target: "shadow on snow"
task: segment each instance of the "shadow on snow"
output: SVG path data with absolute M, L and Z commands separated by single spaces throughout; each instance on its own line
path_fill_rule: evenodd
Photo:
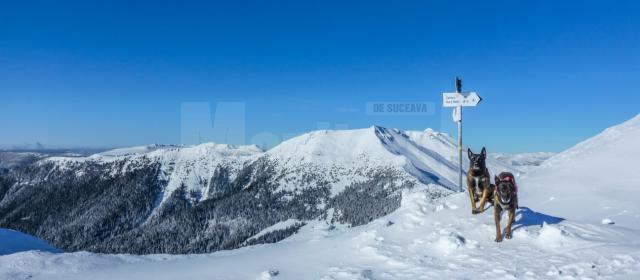
M 552 216 L 537 212 L 534 211 L 527 207 L 520 207 L 517 212 L 514 224 L 513 230 L 523 227 L 538 225 L 542 226 L 543 223 L 552 224 L 557 224 L 565 220 L 562 218 Z

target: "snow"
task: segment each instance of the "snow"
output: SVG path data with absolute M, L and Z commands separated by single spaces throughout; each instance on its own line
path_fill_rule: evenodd
M 283 142 L 277 146 L 266 152 L 266 157 L 275 161 L 284 174 L 277 183 L 282 190 L 295 191 L 299 188 L 308 185 L 300 174 L 318 174 L 325 180 L 331 183 L 331 195 L 337 195 L 353 182 L 365 181 L 369 178 L 365 174 L 378 168 L 389 168 L 401 170 L 406 160 L 401 156 L 395 155 L 386 150 L 375 132 L 375 126 L 365 129 L 343 130 L 330 131 L 325 130 L 310 132 Z M 416 179 L 405 173 L 406 180 L 414 180 Z
M 208 143 L 192 146 L 154 145 L 115 149 L 85 157 L 66 157 L 60 156 L 48 158 L 40 162 L 55 162 L 61 170 L 75 168 L 76 176 L 83 176 L 82 164 L 87 161 L 102 163 L 124 162 L 111 171 L 110 175 L 114 176 L 141 166 L 142 162 L 150 160 L 159 163 L 162 171 L 160 177 L 167 182 L 155 208 L 157 209 L 179 188 L 184 185 L 188 193 L 201 194 L 193 199 L 193 203 L 208 199 L 209 189 L 208 180 L 213 176 L 216 169 L 221 166 L 229 168 L 231 181 L 243 166 L 264 158 L 277 162 L 277 169 L 283 173 L 277 183 L 282 190 L 294 191 L 317 184 L 307 182 L 303 174 L 314 174 L 331 183 L 331 194 L 337 195 L 354 182 L 362 182 L 370 179 L 367 175 L 372 171 L 393 170 L 400 174 L 402 180 L 424 185 L 434 183 L 457 191 L 458 170 L 457 148 L 455 142 L 449 135 L 428 129 L 423 131 L 405 131 L 376 126 L 363 129 L 345 130 L 323 130 L 311 132 L 292 138 L 265 152 L 256 146 L 237 146 L 222 144 Z M 487 163 L 491 173 L 496 174 L 500 171 L 510 171 L 519 176 L 520 170 L 492 158 L 488 158 Z M 465 170 L 468 163 L 466 154 L 463 159 Z
M 602 219 L 601 223 L 604 224 L 611 225 L 616 223 L 609 218 L 605 218 L 603 219 Z
M 540 247 L 545 248 L 553 249 L 554 248 L 560 248 L 566 246 L 566 243 L 571 239 L 567 237 L 567 233 L 557 227 L 548 224 L 544 222 L 535 241 Z
M 211 143 L 204 143 L 199 145 L 189 146 L 159 145 L 140 146 L 136 147 L 116 149 L 96 154 L 86 157 L 53 157 L 45 159 L 40 163 L 53 162 L 61 169 L 67 169 L 76 168 L 76 176 L 83 176 L 81 165 L 88 160 L 100 163 L 107 163 L 122 161 L 121 169 L 112 169 L 110 175 L 114 176 L 140 166 L 142 162 L 150 160 L 159 163 L 161 167 L 160 177 L 168 182 L 162 192 L 162 196 L 156 206 L 155 210 L 166 201 L 174 191 L 184 185 L 187 192 L 193 191 L 202 195 L 198 198 L 194 198 L 194 203 L 207 198 L 209 186 L 208 182 L 218 167 L 224 167 L 229 169 L 231 180 L 235 177 L 238 170 L 247 162 L 264 153 L 261 149 L 254 145 L 239 146 Z
M 526 207 L 521 208 L 516 215 L 513 239 L 495 243 L 492 212 L 471 216 L 466 194 L 460 193 L 434 201 L 428 199 L 426 186 L 405 190 L 400 209 L 367 225 L 357 227 L 331 226 L 324 220 L 311 221 L 295 235 L 276 244 L 259 245 L 202 255 L 156 255 L 144 256 L 92 254 L 84 252 L 59 254 L 32 252 L 19 253 L 0 257 L 0 278 L 5 279 L 137 279 L 444 279 L 537 279 L 541 278 L 590 279 L 612 277 L 630 278 L 640 272 L 640 245 L 637 241 L 638 231 L 620 229 L 612 226 L 578 223 L 540 213 Z
M 45 242 L 35 237 L 13 230 L 0 228 L 0 255 L 6 255 L 18 252 L 29 251 L 34 250 L 50 252 L 61 252 L 61 251 L 49 245 Z
M 449 135 L 428 129 L 424 131 L 405 131 L 377 126 L 373 126 L 365 129 L 328 131 L 324 130 L 304 134 L 286 141 L 270 150 L 266 154 L 283 165 L 285 169 L 294 171 L 289 173 L 290 177 L 283 177 L 279 185 L 286 189 L 294 189 L 300 185 L 293 177 L 297 176 L 306 170 L 313 170 L 320 173 L 336 175 L 327 180 L 333 182 L 332 194 L 338 194 L 353 181 L 361 181 L 367 178 L 361 175 L 370 170 L 377 168 L 386 168 L 400 171 L 405 174 L 407 180 L 414 180 L 421 184 L 426 185 L 436 183 L 447 188 L 457 190 L 458 172 L 458 158 L 457 147 L 453 139 Z M 490 158 L 486 160 L 488 167 L 494 173 L 507 170 L 518 174 L 517 169 Z M 463 159 L 465 170 L 468 163 L 466 154 Z
M 496 153 L 490 154 L 490 157 L 503 163 L 508 165 L 513 166 L 523 171 L 530 171 L 539 166 L 545 161 L 555 155 L 555 153 L 547 152 L 538 152 L 534 153 L 507 154 L 500 153 Z
M 574 147 L 547 160 L 543 164 L 526 175 L 519 182 L 522 202 L 543 211 L 574 220 L 592 223 L 601 223 L 604 218 L 615 220 L 615 225 L 625 227 L 640 229 L 640 175 L 638 171 L 637 159 L 633 156 L 640 155 L 640 114 L 634 118 L 622 124 L 609 128 L 600 134 L 579 144 Z
M 380 142 L 374 131 L 376 127 L 372 127 L 364 129 L 344 130 L 323 130 L 311 132 L 288 140 L 266 152 L 274 157 L 282 159 L 295 164 L 311 162 L 318 164 L 330 165 L 337 162 L 346 163 L 357 164 L 362 156 L 366 156 L 370 159 L 377 162 L 391 161 L 398 163 L 402 163 L 402 159 L 389 153 L 384 148 Z
M 413 188 L 403 190 L 401 207 L 392 213 L 359 227 L 329 223 L 325 220 L 307 221 L 297 234 L 278 243 L 250 246 L 234 250 L 198 255 L 107 255 L 82 252 L 58 253 L 31 251 L 0 256 L 0 279 L 335 279 L 638 279 L 640 275 L 640 207 L 637 202 L 640 198 L 640 173 L 636 171 L 633 155 L 640 155 L 640 115 L 543 162 L 518 178 L 520 208 L 517 212 L 511 239 L 496 244 L 492 207 L 482 214 L 471 215 L 468 194 L 458 193 L 435 200 L 428 198 L 429 188 L 439 187 L 423 180 Z M 456 159 L 454 143 L 447 135 L 431 131 L 407 132 L 376 127 L 362 130 L 348 131 L 321 131 L 303 135 L 285 142 L 265 153 L 289 167 L 307 166 L 330 169 L 335 166 L 353 168 L 375 165 L 401 168 L 413 176 L 430 173 L 444 181 L 455 181 L 451 165 Z M 488 161 L 493 174 L 511 167 L 493 158 Z M 296 220 L 287 220 L 264 230 L 259 235 L 296 224 Z
M 191 147 L 161 151 L 156 151 L 149 154 L 149 157 L 155 158 L 162 163 L 164 174 L 167 174 L 168 183 L 164 191 L 162 202 L 166 201 L 175 190 L 184 185 L 187 191 L 195 191 L 202 194 L 201 200 L 207 199 L 208 187 L 207 180 L 213 176 L 215 171 L 218 166 L 225 166 L 230 168 L 231 178 L 235 177 L 237 171 L 241 168 L 244 163 L 262 153 L 262 151 L 256 146 L 235 146 L 224 144 L 207 143 Z
M 162 149 L 177 148 L 181 146 L 165 145 L 149 145 L 147 146 L 140 146 L 123 148 L 115 149 L 103 152 L 96 154 L 97 155 L 105 157 L 113 157 L 131 155 L 135 155 L 146 154 L 150 152 Z
M 277 223 L 262 230 L 260 232 L 249 238 L 246 240 L 256 239 L 269 233 L 274 231 L 286 229 L 290 227 L 295 226 L 302 223 L 302 221 L 295 219 L 287 219 L 287 220 Z

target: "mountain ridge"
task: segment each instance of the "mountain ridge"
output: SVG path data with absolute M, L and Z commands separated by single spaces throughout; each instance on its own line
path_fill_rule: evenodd
M 271 204 L 247 215 L 242 212 L 232 213 L 233 219 L 227 220 L 218 212 L 208 212 L 207 228 L 219 234 L 225 230 L 246 231 L 248 235 L 237 237 L 238 244 L 223 234 L 213 236 L 222 238 L 226 245 L 196 252 L 211 252 L 223 249 L 240 249 L 203 255 L 106 255 L 83 252 L 60 254 L 29 252 L 0 256 L 0 275 L 41 278 L 76 279 L 148 278 L 170 279 L 182 277 L 208 279 L 222 275 L 231 279 L 299 279 L 314 275 L 329 279 L 410 279 L 447 277 L 491 279 L 500 278 L 632 278 L 640 273 L 638 229 L 633 227 L 635 210 L 630 208 L 640 195 L 636 190 L 637 175 L 626 176 L 632 169 L 628 155 L 640 149 L 640 126 L 624 124 L 610 129 L 557 156 L 554 161 L 546 162 L 519 178 L 520 209 L 516 213 L 513 238 L 497 245 L 494 240 L 495 228 L 492 214 L 470 215 L 467 195 L 463 193 L 441 192 L 446 189 L 435 184 L 425 185 L 416 180 L 396 182 L 399 169 L 385 170 L 377 173 L 368 181 L 352 183 L 335 196 L 330 195 L 329 180 L 316 178 L 317 185 L 297 190 L 311 192 L 311 196 L 299 195 L 293 189 L 281 188 L 277 179 L 283 171 L 275 158 L 260 157 L 250 164 L 259 166 L 240 171 L 239 181 L 231 183 L 242 189 L 240 199 L 225 200 L 239 194 L 231 192 L 227 198 L 206 200 L 196 206 L 223 203 L 222 208 L 243 208 L 257 196 L 275 196 L 276 200 L 258 200 L 259 205 Z M 406 132 L 380 131 L 391 150 L 402 153 L 407 149 L 404 139 L 424 146 L 447 143 L 423 134 L 416 138 Z M 187 225 L 163 209 L 162 218 L 181 222 L 162 226 L 182 231 Z M 288 212 L 273 211 L 268 215 L 263 214 L 275 207 L 313 211 L 295 215 Z M 603 195 L 597 191 L 612 182 L 618 184 L 613 195 Z M 607 172 L 623 170 L 625 176 L 610 177 L 594 171 L 594 166 Z M 189 203 L 183 199 L 171 199 L 172 209 L 183 209 Z M 183 237 L 172 232 L 159 231 L 155 239 Z M 251 220 L 253 214 L 271 222 L 260 224 Z M 200 243 L 186 242 L 177 245 L 184 247 L 195 246 Z M 585 187 L 579 176 L 597 187 Z M 179 212 L 190 217 L 199 217 L 189 212 Z M 256 244 L 277 242 L 277 244 L 251 246 Z M 369 216 L 357 216 L 361 213 L 376 213 Z M 212 238 L 205 234 L 194 238 Z M 401 160 L 401 167 L 411 161 Z M 314 204 L 312 198 L 323 197 Z M 171 243 L 161 245 L 173 249 Z M 119 244 L 134 247 L 140 244 Z M 608 204 L 612 209 L 599 207 Z M 599 218 L 609 217 L 606 223 Z
M 435 199 L 451 192 L 451 179 L 457 171 L 449 160 L 453 153 L 448 136 L 431 131 L 406 133 L 399 130 L 373 127 L 357 130 L 311 132 L 289 140 L 268 151 L 263 151 L 254 146 L 237 146 L 209 143 L 193 146 L 153 145 L 112 150 L 84 157 L 50 157 L 0 175 L 0 226 L 19 230 L 39 237 L 62 249 L 115 253 L 194 253 L 236 248 L 251 243 L 275 242 L 294 234 L 306 221 L 321 218 L 333 223 L 342 223 L 354 226 L 363 225 L 400 207 L 401 189 L 424 185 Z M 260 236 L 252 241 L 248 240 L 265 229 L 288 220 L 302 221 Z

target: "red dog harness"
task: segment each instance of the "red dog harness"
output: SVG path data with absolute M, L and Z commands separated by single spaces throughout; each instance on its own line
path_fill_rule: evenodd
M 515 181 L 516 180 L 511 177 L 511 176 L 507 176 L 503 178 L 501 178 L 501 181 L 512 182 L 514 186 L 514 190 L 517 195 L 518 189 L 518 187 Z

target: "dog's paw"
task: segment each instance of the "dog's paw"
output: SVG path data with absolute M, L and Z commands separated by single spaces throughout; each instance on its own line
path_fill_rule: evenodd
M 513 233 L 509 232 L 505 234 L 505 238 L 507 239 L 511 239 L 512 238 L 512 234 Z
M 481 211 L 477 209 L 473 209 L 472 212 L 472 214 L 478 214 L 482 212 L 483 211 Z
M 502 237 L 496 237 L 495 242 L 499 243 L 503 241 Z

